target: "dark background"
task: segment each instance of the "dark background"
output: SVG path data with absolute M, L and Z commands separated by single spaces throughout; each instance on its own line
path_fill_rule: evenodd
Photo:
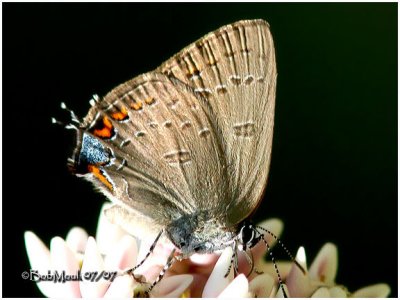
M 69 174 L 65 164 L 74 147 L 74 132 L 51 124 L 51 117 L 70 120 L 60 108 L 60 102 L 64 101 L 82 118 L 89 108 L 88 101 L 94 93 L 103 95 L 118 84 L 152 69 L 191 42 L 222 25 L 245 18 L 263 18 L 270 23 L 275 42 L 278 67 L 278 82 L 273 154 L 267 193 L 255 219 L 278 217 L 285 221 L 284 241 L 294 253 L 299 246 L 305 246 L 309 264 L 323 243 L 330 241 L 339 246 L 339 269 L 337 280 L 353 291 L 359 287 L 384 281 L 391 285 L 393 296 L 397 296 L 398 253 L 397 177 L 397 3 L 337 4 L 291 4 L 287 3 L 257 4 L 31 4 L 5 3 L 3 7 L 3 263 L 3 297 L 41 296 L 34 283 L 21 279 L 21 272 L 29 269 L 23 238 L 24 230 L 32 230 L 47 243 L 55 235 L 64 236 L 72 226 L 80 225 L 94 236 L 99 211 L 104 199 L 86 182 Z

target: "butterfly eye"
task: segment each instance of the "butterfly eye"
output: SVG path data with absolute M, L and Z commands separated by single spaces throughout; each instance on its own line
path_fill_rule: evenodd
M 201 250 L 203 248 L 200 246 L 196 246 L 194 249 L 195 252 L 197 252 Z
M 255 236 L 255 232 L 251 226 L 245 225 L 241 228 L 239 236 L 241 240 L 241 244 L 249 246 L 251 248 L 258 240 L 256 242 Z
M 184 242 L 180 242 L 180 245 L 179 243 L 180 248 L 182 248 L 186 246 L 186 243 Z
M 253 230 L 251 232 L 251 236 L 249 240 L 251 242 L 252 242 L 255 236 L 255 234 Z

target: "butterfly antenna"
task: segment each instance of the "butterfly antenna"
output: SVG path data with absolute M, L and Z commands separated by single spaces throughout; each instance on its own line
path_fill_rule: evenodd
M 273 263 L 273 265 L 277 274 L 279 285 L 282 290 L 282 291 L 284 298 L 287 298 L 287 295 L 283 285 L 283 282 L 279 271 L 274 257 L 272 252 L 268 243 L 265 239 L 263 234 L 261 234 L 261 237 L 265 244 L 267 248 L 267 250 L 271 258 L 271 260 Z
M 305 270 L 297 261 L 279 238 L 272 232 L 265 228 L 256 225 L 255 228 L 258 229 L 265 231 L 267 233 L 273 237 L 284 250 L 286 253 L 295 264 L 302 272 L 303 274 L 307 274 Z M 258 233 L 259 233 L 262 235 L 259 231 Z

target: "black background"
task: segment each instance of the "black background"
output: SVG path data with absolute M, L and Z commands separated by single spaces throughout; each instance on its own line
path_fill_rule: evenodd
M 68 116 L 60 108 L 60 102 L 65 101 L 81 118 L 86 114 L 92 94 L 103 95 L 115 86 L 139 74 L 150 70 L 191 42 L 222 25 L 245 18 L 263 18 L 270 23 L 275 42 L 278 67 L 278 81 L 273 151 L 269 182 L 265 198 L 256 215 L 257 221 L 269 217 L 280 217 L 286 224 L 282 238 L 294 253 L 299 246 L 305 246 L 309 263 L 325 241 L 335 242 L 339 250 L 339 267 L 337 282 L 345 285 L 352 291 L 362 286 L 379 282 L 388 282 L 392 288 L 392 296 L 397 296 L 398 235 L 397 220 L 397 3 L 337 4 L 292 4 L 286 3 L 258 4 L 48 4 L 3 4 L 3 250 L 3 297 L 41 296 L 34 283 L 21 279 L 21 272 L 29 269 L 23 238 L 24 231 L 32 230 L 47 243 L 56 235 L 64 237 L 72 226 L 80 225 L 94 236 L 99 211 L 104 199 L 86 182 L 69 174 L 65 160 L 71 155 L 74 145 L 74 133 L 51 124 L 51 117 L 68 120 Z

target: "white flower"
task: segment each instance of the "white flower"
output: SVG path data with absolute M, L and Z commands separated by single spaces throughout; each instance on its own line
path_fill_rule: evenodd
M 88 235 L 83 229 L 76 227 L 70 230 L 65 240 L 59 237 L 54 237 L 51 241 L 49 250 L 46 246 L 33 232 L 27 231 L 25 235 L 25 243 L 32 270 L 37 270 L 39 275 L 54 274 L 57 270 L 60 274 L 63 270 L 68 275 L 76 275 L 80 269 L 82 275 L 87 274 L 97 274 L 99 281 L 94 280 L 70 281 L 62 282 L 42 281 L 37 283 L 40 290 L 45 296 L 58 298 L 95 297 L 127 298 L 143 292 L 145 287 L 137 281 L 131 275 L 117 275 L 113 281 L 108 280 L 102 276 L 98 276 L 103 272 L 116 272 L 122 274 L 122 271 L 135 266 L 140 252 L 148 251 L 147 247 L 143 250 L 138 249 L 136 239 L 126 233 L 118 226 L 109 223 L 101 212 L 100 216 L 96 240 Z M 158 297 L 177 297 L 183 294 L 193 281 L 193 276 L 186 274 L 167 276 L 152 290 L 152 295 Z M 152 258 L 149 265 L 141 267 L 141 273 L 144 280 L 158 274 L 164 264 L 157 264 L 158 259 Z M 158 254 L 163 250 L 157 249 Z
M 307 268 L 305 249 L 300 247 L 296 256 L 296 261 L 304 268 L 305 273 L 293 263 L 283 262 L 278 263 L 281 271 L 281 275 L 287 288 L 287 295 L 290 297 L 302 298 L 309 297 L 316 297 L 321 298 L 326 297 L 339 298 L 352 297 L 387 297 L 390 293 L 390 287 L 385 283 L 376 284 L 362 288 L 352 293 L 348 291 L 346 287 L 335 282 L 338 266 L 338 255 L 336 246 L 331 243 L 326 243 L 320 250 L 310 267 L 311 268 Z M 274 272 L 273 268 L 270 263 L 260 262 L 259 269 L 270 274 Z M 275 290 L 279 287 L 276 284 Z
M 88 235 L 83 229 L 76 227 L 70 230 L 65 240 L 55 236 L 50 242 L 50 251 L 35 234 L 29 231 L 25 233 L 25 243 L 32 270 L 36 270 L 42 275 L 65 271 L 68 275 L 76 275 L 79 270 L 83 274 L 95 274 L 100 280 L 69 281 L 62 283 L 44 281 L 36 283 L 45 296 L 58 298 L 87 297 L 112 297 L 124 298 L 138 296 L 144 293 L 148 284 L 155 280 L 164 266 L 173 244 L 158 243 L 153 252 L 142 266 L 135 270 L 135 278 L 122 272 L 133 267 L 148 253 L 150 245 L 142 241 L 139 248 L 137 240 L 118 226 L 110 223 L 102 213 L 110 204 L 105 204 L 100 215 L 96 236 L 96 240 Z M 250 267 L 244 255 L 240 251 L 238 257 L 240 274 L 234 278 L 233 270 L 225 277 L 226 272 L 230 267 L 233 251 L 229 246 L 220 254 L 194 255 L 189 259 L 175 262 L 162 279 L 151 292 L 150 297 L 216 297 L 227 298 L 260 297 L 283 297 L 283 292 L 277 281 L 277 273 L 272 263 L 264 261 L 267 246 L 261 241 L 252 250 L 256 271 L 246 277 Z M 291 261 L 277 262 L 286 295 L 290 297 L 387 297 L 391 291 L 387 284 L 377 284 L 360 289 L 353 293 L 348 292 L 344 286 L 334 283 L 338 267 L 337 250 L 335 245 L 329 243 L 324 245 L 308 269 L 304 247 L 300 247 L 295 260 L 303 267 L 303 271 Z M 277 219 L 271 219 L 259 224 L 279 236 L 283 228 L 283 223 Z M 277 242 L 274 238 L 266 234 L 265 238 L 270 248 Z M 118 272 L 113 281 L 98 274 L 111 274 Z

